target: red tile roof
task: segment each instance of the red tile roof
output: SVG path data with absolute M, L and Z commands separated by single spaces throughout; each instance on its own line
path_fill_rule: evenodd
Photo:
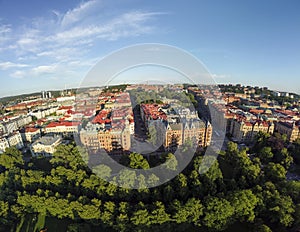
M 57 110 L 71 110 L 73 107 L 74 106 L 62 106 Z
M 29 127 L 25 128 L 25 133 L 30 133 L 35 132 L 39 130 L 40 129 L 32 127 Z
M 80 125 L 80 122 L 74 122 L 66 121 L 63 121 L 59 122 L 52 122 L 45 127 L 48 128 L 62 126 L 69 127 L 73 126 L 77 126 Z

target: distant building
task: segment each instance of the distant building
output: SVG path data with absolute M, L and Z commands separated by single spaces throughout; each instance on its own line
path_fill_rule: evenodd
M 109 152 L 120 152 L 123 150 L 129 150 L 131 146 L 131 137 L 134 133 L 134 119 L 132 110 L 130 97 L 128 93 L 105 93 L 99 97 L 99 102 L 103 107 L 93 119 L 80 132 L 80 139 L 82 144 L 86 146 L 90 150 L 95 151 L 100 148 L 104 149 Z
M 197 146 L 201 147 L 205 147 L 211 144 L 212 130 L 210 124 L 206 125 L 203 121 L 199 119 L 197 113 L 175 103 L 171 105 L 161 104 L 141 104 L 141 116 L 144 122 L 147 129 L 149 129 L 149 125 L 154 121 L 159 121 L 166 126 L 165 135 L 158 134 L 157 136 L 165 138 L 164 143 L 164 147 L 169 150 L 173 150 L 177 148 L 175 147 L 181 145 L 188 140 L 190 140 L 197 143 Z M 160 132 L 164 132 L 161 129 Z
M 58 108 L 56 112 L 57 115 L 63 115 L 67 113 L 68 111 L 73 110 L 73 106 L 62 106 Z
M 41 98 L 43 99 L 47 99 L 52 97 L 52 96 L 51 92 L 47 91 L 42 91 L 41 94 Z
M 26 101 L 16 104 L 8 106 L 4 109 L 7 111 L 14 111 L 27 110 L 34 107 L 41 105 L 42 105 L 43 101 L 41 100 L 35 100 L 37 99 L 34 100 Z
M 281 96 L 281 92 L 275 91 L 273 91 L 272 94 L 277 97 L 280 97 Z
M 18 129 L 18 125 L 16 121 L 17 120 L 10 120 L 8 121 L 3 124 L 5 128 L 5 133 L 9 134 L 17 130 Z
M 75 96 L 67 96 L 63 97 L 59 97 L 56 99 L 58 103 L 59 102 L 72 101 L 75 101 Z
M 232 122 L 231 126 L 230 131 L 231 136 L 238 142 L 252 142 L 255 137 L 260 131 L 268 133 L 273 134 L 274 130 L 274 125 L 272 122 L 268 122 L 259 120 L 253 120 L 253 121 L 234 119 Z
M 46 133 L 63 134 L 67 134 L 78 133 L 79 129 L 80 122 L 60 121 L 62 122 L 52 122 L 47 125 L 44 129 L 45 134 Z
M 53 136 L 45 136 L 40 138 L 32 144 L 30 149 L 32 154 L 32 156 L 41 156 L 48 157 L 52 156 L 55 151 L 56 151 L 56 147 L 62 142 L 62 137 L 57 135 Z
M 210 124 L 205 125 L 205 123 L 201 120 L 190 120 L 183 123 L 178 123 L 168 124 L 165 137 L 166 137 L 164 146 L 169 150 L 173 148 L 178 145 L 180 146 L 189 140 L 192 142 L 197 143 L 198 148 L 199 147 L 205 147 L 210 145 L 212 136 L 212 128 Z
M 52 114 L 56 112 L 58 108 L 57 106 L 54 106 L 50 107 L 46 107 L 35 110 L 30 112 L 29 115 L 34 116 L 38 119 L 41 119 Z

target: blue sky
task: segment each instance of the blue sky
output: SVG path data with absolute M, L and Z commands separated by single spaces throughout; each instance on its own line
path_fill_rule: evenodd
M 241 83 L 247 85 L 267 86 L 272 89 L 300 93 L 300 1 L 296 0 L 283 1 L 267 0 L 242 1 L 236 0 L 218 1 L 212 0 L 174 1 L 104 0 L 77 1 L 7 0 L 0 0 L 0 96 L 52 89 L 61 89 L 65 87 L 77 87 L 91 68 L 104 56 L 120 48 L 138 43 L 160 43 L 172 45 L 188 51 L 202 61 L 214 77 L 217 83 Z

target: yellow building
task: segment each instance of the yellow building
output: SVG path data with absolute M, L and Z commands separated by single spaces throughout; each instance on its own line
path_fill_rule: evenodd
M 131 145 L 130 134 L 130 133 L 128 129 L 123 129 L 125 130 L 117 130 L 103 131 L 99 131 L 98 136 L 98 140 L 100 144 L 100 147 L 108 151 L 116 150 L 120 149 L 125 150 L 129 150 Z
M 94 130 L 81 130 L 80 133 L 80 140 L 83 145 L 87 147 L 89 151 L 91 151 L 96 152 L 99 148 L 100 150 L 100 143 L 98 139 L 98 131 Z
M 267 133 L 273 134 L 274 130 L 274 125 L 272 122 L 260 121 L 259 120 L 255 121 L 240 120 L 234 119 L 232 122 L 231 126 L 230 131 L 231 136 L 238 142 L 251 142 L 260 131 Z
M 292 122 L 294 123 L 280 121 L 276 123 L 276 131 L 280 133 L 280 134 L 284 134 L 287 135 L 287 138 L 289 142 L 293 142 L 299 138 L 300 138 L 300 134 L 299 125 L 296 124 L 296 122 Z
M 175 148 L 176 146 L 181 145 L 185 142 L 189 140 L 193 142 L 196 142 L 198 147 L 205 147 L 210 145 L 212 136 L 212 128 L 210 124 L 205 125 L 204 121 L 198 120 L 191 120 L 183 124 L 181 123 L 170 124 L 167 126 L 165 143 L 165 147 L 170 148 Z

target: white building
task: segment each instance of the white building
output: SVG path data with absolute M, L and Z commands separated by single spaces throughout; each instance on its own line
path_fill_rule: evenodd
M 50 115 L 56 112 L 58 108 L 57 106 L 53 106 L 55 107 L 46 108 L 37 110 L 29 113 L 29 115 L 34 116 L 38 119 L 40 119 Z
M 16 132 L 14 132 L 11 134 L 7 136 L 7 141 L 8 139 L 9 146 L 15 146 L 19 149 L 23 148 L 24 146 L 23 141 L 21 135 L 17 130 Z
M 9 134 L 17 130 L 18 128 L 17 122 L 14 120 L 10 120 L 12 121 L 8 121 L 4 123 L 5 131 L 5 133 Z
M 277 91 L 272 92 L 273 95 L 277 97 L 280 97 L 281 95 L 281 93 Z
M 1 121 L 0 124 L 0 136 L 6 133 L 6 128 L 4 122 Z
M 32 122 L 32 116 L 28 115 L 24 116 L 26 115 L 22 116 L 21 116 L 16 119 L 17 126 L 20 128 Z
M 21 133 L 24 141 L 29 142 L 33 142 L 40 137 L 41 137 L 41 132 L 39 128 L 35 128 L 29 127 L 31 128 L 25 128 L 25 130 Z
M 59 102 L 72 101 L 75 101 L 75 96 L 68 96 L 64 97 L 59 97 L 56 99 L 58 103 Z
M 46 134 L 47 133 L 56 133 L 60 134 L 65 133 L 78 133 L 79 129 L 80 122 L 76 122 L 64 121 L 62 122 L 52 122 L 46 126 L 44 130 Z
M 23 116 L 13 117 L 15 118 L 10 118 L 6 120 L 1 122 L 0 129 L 0 134 L 9 134 L 28 124 L 32 122 L 32 117 L 28 115 L 21 115 Z
M 0 140 L 0 153 L 3 153 L 6 149 L 7 147 L 8 149 L 9 145 L 8 141 L 5 137 L 1 137 Z
M 73 110 L 73 106 L 62 106 L 58 108 L 56 112 L 57 115 L 65 115 L 69 110 Z
M 55 151 L 56 151 L 56 147 L 62 142 L 62 137 L 60 136 L 45 136 L 40 138 L 32 144 L 30 150 L 31 150 L 32 156 L 41 156 L 48 157 L 52 156 Z

